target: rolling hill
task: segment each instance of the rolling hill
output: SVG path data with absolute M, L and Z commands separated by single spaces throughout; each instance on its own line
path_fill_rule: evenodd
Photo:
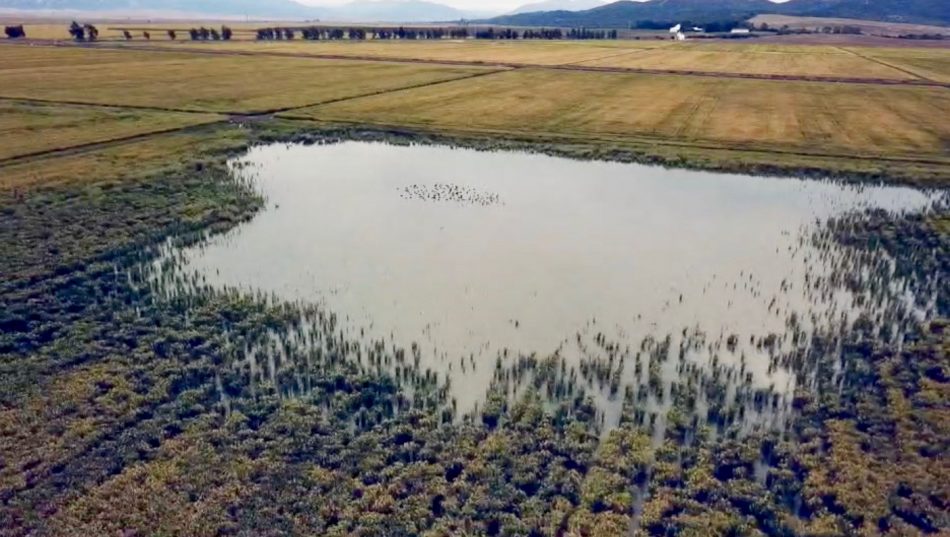
M 581 12 L 555 11 L 515 14 L 493 18 L 490 22 L 498 24 L 532 26 L 580 26 L 614 28 L 626 28 L 639 21 L 660 21 L 667 22 L 687 20 L 697 23 L 744 19 L 760 14 L 780 14 L 802 16 L 848 18 L 909 23 L 950 25 L 950 11 L 945 0 L 791 0 L 781 4 L 765 0 L 655 0 L 643 2 L 625 0 Z

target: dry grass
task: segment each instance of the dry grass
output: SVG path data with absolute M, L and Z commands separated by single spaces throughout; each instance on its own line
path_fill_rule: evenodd
M 735 74 L 772 75 L 789 75 L 809 77 L 838 77 L 897 80 L 916 78 L 909 73 L 842 51 L 784 51 L 768 50 L 761 46 L 756 49 L 727 49 L 720 45 L 702 46 L 673 46 L 582 63 L 590 66 L 672 70 L 677 71 L 700 71 Z
M 101 104 L 144 106 L 218 112 L 245 113 L 300 106 L 383 91 L 454 79 L 484 72 L 482 68 L 265 57 L 191 55 L 184 58 L 163 53 L 129 51 L 123 53 L 136 60 L 115 64 L 60 65 L 17 69 L 9 72 L 0 90 L 0 96 Z M 23 47 L 38 59 L 50 54 L 57 58 L 61 53 L 59 49 L 43 47 Z M 107 51 L 91 49 L 82 53 L 95 56 Z
M 140 40 L 127 44 L 133 48 L 145 45 L 178 51 L 202 51 L 280 54 L 310 56 L 329 55 L 358 58 L 374 58 L 496 64 L 502 63 L 551 66 L 573 64 L 590 66 L 683 71 L 721 72 L 731 74 L 780 75 L 898 80 L 921 78 L 944 81 L 950 76 L 950 49 L 884 49 L 876 47 L 842 47 L 827 45 L 803 45 L 768 43 L 729 43 L 718 41 L 677 43 L 665 41 L 482 41 L 400 42 L 396 41 L 336 42 L 268 42 L 236 41 L 228 43 L 209 43 L 154 41 L 147 43 Z
M 542 65 L 560 65 L 592 60 L 626 52 L 668 46 L 670 42 L 662 41 L 498 41 L 476 40 L 410 41 L 304 41 L 299 39 L 295 41 L 262 42 L 234 41 L 227 43 L 198 43 L 186 41 L 175 43 L 168 41 L 146 43 L 141 41 L 133 41 L 129 46 L 157 45 L 174 50 L 207 50 L 312 55 L 334 55 L 350 57 L 369 57 L 404 60 L 409 59 L 452 62 L 511 63 Z
M 922 88 L 727 79 L 697 77 L 551 71 L 539 69 L 507 72 L 472 80 L 311 108 L 304 114 L 315 119 L 393 125 L 407 125 L 445 129 L 588 136 L 639 137 L 744 149 L 756 148 L 820 154 L 925 156 L 945 159 L 950 141 L 950 127 L 943 118 L 950 107 L 950 94 L 941 88 Z
M 48 67 L 71 67 L 133 63 L 140 63 L 149 59 L 168 60 L 183 60 L 197 57 L 192 54 L 166 54 L 162 56 L 144 56 L 140 54 L 131 54 L 126 50 L 94 49 L 75 47 L 27 46 L 19 45 L 6 45 L 0 44 L 0 71 L 4 71 L 4 83 L 10 77 L 16 77 L 15 73 L 6 73 L 6 71 L 32 69 Z
M 236 126 L 221 125 L 210 127 L 205 131 L 194 131 L 159 134 L 148 138 L 107 147 L 92 151 L 34 159 L 0 167 L 0 191 L 16 188 L 23 189 L 78 183 L 97 183 L 103 181 L 111 182 L 121 178 L 157 173 L 178 168 L 182 161 L 207 151 L 239 145 L 246 141 L 246 133 Z
M 922 78 L 946 83 L 950 83 L 950 48 L 858 48 L 848 47 L 847 50 L 870 59 L 911 72 Z
M 881 60 L 858 57 L 869 52 L 831 47 L 788 47 L 724 43 L 684 44 L 655 50 L 623 48 L 615 42 L 561 43 L 298 43 L 177 44 L 175 53 L 94 48 L 2 47 L 0 70 L 5 76 L 0 96 L 214 112 L 244 113 L 301 107 L 284 115 L 321 121 L 401 127 L 463 135 L 496 136 L 632 151 L 717 169 L 750 169 L 749 164 L 889 174 L 905 177 L 945 177 L 950 163 L 950 126 L 943 119 L 950 108 L 950 94 L 944 88 L 818 83 L 532 69 L 514 70 L 466 80 L 460 78 L 493 71 L 488 68 L 247 55 L 210 55 L 187 52 L 191 48 L 329 53 L 352 49 L 356 55 L 390 54 L 473 61 L 486 55 L 507 62 L 561 61 L 594 53 L 619 59 L 668 54 L 738 57 L 753 56 L 773 60 L 788 74 L 790 60 L 805 67 L 815 57 L 825 65 L 868 65 L 891 70 L 885 63 L 913 60 L 942 64 L 942 51 L 878 50 Z M 212 118 L 199 114 L 130 113 L 76 107 L 10 106 L 0 119 L 5 154 L 9 156 L 128 136 Z M 179 151 L 180 140 L 201 141 L 199 133 L 181 133 L 96 151 L 3 167 L 1 185 L 53 182 L 79 174 L 109 174 L 142 160 L 156 163 Z M 855 76 L 855 68 L 848 68 L 834 76 Z M 719 69 L 744 67 L 720 61 Z M 224 130 L 207 130 L 210 137 Z
M 100 142 L 216 121 L 222 117 L 210 114 L 192 114 L 52 105 L 44 105 L 0 100 L 0 160 L 18 156 Z

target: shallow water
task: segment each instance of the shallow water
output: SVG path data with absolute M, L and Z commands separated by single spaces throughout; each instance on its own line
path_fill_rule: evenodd
M 381 339 L 407 349 L 418 344 L 421 365 L 452 379 L 452 394 L 462 412 L 479 404 L 496 373 L 496 363 L 513 368 L 519 356 L 559 354 L 569 369 L 609 364 L 607 384 L 597 382 L 590 373 L 580 375 L 612 424 L 619 420 L 625 385 L 640 393 L 656 374 L 666 386 L 639 399 L 656 412 L 670 406 L 669 386 L 685 375 L 720 370 L 729 376 L 731 389 L 767 390 L 782 402 L 748 422 L 780 427 L 786 418 L 797 376 L 771 358 L 805 344 L 788 336 L 796 328 L 805 334 L 858 314 L 853 294 L 840 286 L 815 286 L 843 258 L 838 248 L 811 240 L 824 220 L 868 208 L 917 212 L 933 201 L 927 194 L 908 188 L 847 186 L 830 182 L 738 176 L 615 163 L 575 161 L 540 155 L 356 142 L 318 146 L 276 145 L 255 148 L 232 164 L 235 173 L 254 182 L 267 199 L 267 207 L 247 225 L 176 254 L 184 260 L 181 272 L 196 271 L 214 286 L 231 286 L 266 292 L 284 300 L 316 303 L 337 314 L 346 333 L 366 340 Z M 772 333 L 777 341 L 761 344 Z

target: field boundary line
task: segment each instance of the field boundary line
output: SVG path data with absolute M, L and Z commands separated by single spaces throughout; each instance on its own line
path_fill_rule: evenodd
M 695 70 L 657 69 L 589 66 L 577 64 L 541 64 L 495 61 L 438 60 L 419 58 L 398 58 L 374 56 L 352 56 L 336 54 L 321 54 L 293 53 L 270 51 L 204 50 L 189 48 L 102 44 L 90 45 L 77 45 L 65 43 L 38 46 L 61 47 L 79 47 L 89 49 L 100 49 L 205 55 L 243 56 L 247 57 L 262 56 L 358 62 L 426 64 L 430 65 L 461 66 L 503 69 L 555 69 L 568 71 L 701 77 L 758 80 L 764 80 L 896 86 L 916 86 L 950 88 L 950 82 L 942 82 L 922 77 L 910 72 L 905 72 L 915 78 L 910 79 L 898 79 L 795 75 L 743 73 Z M 215 44 L 207 44 L 210 48 Z
M 0 95 L 0 101 L 20 102 L 38 104 L 96 107 L 111 109 L 143 110 L 159 112 L 216 115 L 254 118 L 271 115 L 294 110 L 335 103 L 353 99 L 376 96 L 398 91 L 419 89 L 440 84 L 464 80 L 511 71 L 513 69 L 494 69 L 441 80 L 430 81 L 406 86 L 378 90 L 362 94 L 329 99 L 321 101 L 271 109 L 245 111 L 229 110 L 205 110 L 128 104 L 130 105 L 98 103 L 81 101 L 32 98 Z
M 310 103 L 300 106 L 293 106 L 270 110 L 264 112 L 244 114 L 249 117 L 279 114 L 287 112 L 342 102 L 357 99 L 371 97 L 404 91 L 420 89 L 455 82 L 473 79 L 512 71 L 512 69 L 499 69 L 490 71 L 476 73 L 444 80 L 432 81 L 396 88 L 378 90 L 362 94 L 329 99 L 314 103 Z
M 582 65 L 591 62 L 596 62 L 612 58 L 651 51 L 666 47 L 657 47 L 655 48 L 644 48 L 629 50 L 619 53 L 612 54 L 600 57 L 559 64 L 561 66 L 569 66 Z
M 61 105 L 82 107 L 135 110 L 139 110 L 159 112 L 195 114 L 241 115 L 241 113 L 224 112 L 204 110 L 175 108 L 167 107 L 127 104 L 129 105 L 117 104 L 100 103 L 81 101 L 49 99 L 22 97 L 0 95 L 0 100 L 26 103 L 56 105 Z
M 873 57 L 867 56 L 856 51 L 838 46 L 836 48 L 854 56 L 858 57 L 867 61 L 893 69 L 902 72 L 911 76 L 918 80 L 923 80 L 933 82 L 940 82 L 909 70 Z
M 181 132 L 195 131 L 232 122 L 231 118 L 224 118 L 205 122 L 177 127 L 173 127 L 131 135 L 93 142 L 88 142 L 64 147 L 52 148 L 44 150 L 0 159 L 0 168 L 11 166 L 34 160 L 40 160 L 51 157 L 58 157 L 84 153 L 140 141 L 152 137 Z

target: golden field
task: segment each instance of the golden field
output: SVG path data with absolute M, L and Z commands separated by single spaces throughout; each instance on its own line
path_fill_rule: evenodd
M 48 105 L 11 101 L 0 101 L 0 138 L 6 143 L 0 144 L 0 160 L 41 152 L 112 140 L 217 121 L 222 117 L 211 114 L 193 114 L 61 105 Z
M 234 113 L 248 113 L 293 107 L 475 75 L 486 71 L 477 67 L 460 67 L 265 57 L 213 57 L 194 55 L 183 57 L 161 53 L 125 51 L 132 60 L 116 64 L 74 64 L 70 61 L 50 66 L 5 69 L 7 79 L 0 89 L 0 97 L 37 99 L 95 104 L 136 106 Z M 29 49 L 37 55 L 71 53 L 76 51 L 45 48 Z M 81 54 L 94 56 L 106 51 L 85 48 Z
M 158 46 L 171 50 L 281 54 L 318 56 L 326 55 L 362 58 L 366 57 L 405 60 L 416 60 L 452 62 L 529 64 L 536 65 L 562 65 L 595 60 L 602 58 L 672 45 L 671 41 L 584 41 L 578 42 L 556 41 L 491 41 L 487 40 L 399 41 L 378 40 L 356 41 L 306 41 L 299 39 L 292 41 L 243 41 L 200 43 L 188 41 L 132 41 L 129 46 Z
M 950 93 L 942 88 L 859 85 L 612 73 L 592 73 L 526 69 L 401 93 L 398 99 L 385 95 L 327 105 L 290 113 L 324 120 L 437 128 L 447 130 L 470 130 L 587 136 L 655 138 L 675 142 L 827 154 L 947 158 L 950 126 L 944 119 L 950 104 Z
M 885 64 L 910 72 L 919 77 L 950 84 L 950 50 L 937 48 L 925 49 L 858 48 L 848 48 L 849 51 Z
M 821 45 L 792 45 L 687 41 L 677 42 L 659 40 L 591 41 L 487 41 L 477 40 L 430 42 L 367 41 L 363 42 L 335 41 L 304 41 L 299 39 L 292 42 L 284 41 L 268 42 L 242 41 L 202 43 L 183 41 L 154 40 L 150 42 L 135 40 L 122 46 L 157 48 L 178 51 L 306 56 L 326 56 L 498 64 L 519 64 L 531 66 L 560 66 L 573 65 L 606 68 L 705 72 L 748 75 L 867 79 L 872 80 L 931 80 L 939 82 L 950 82 L 950 48 L 915 49 L 911 48 L 886 49 L 877 47 L 844 47 Z
M 4 115 L 0 121 L 0 159 L 114 140 L 224 119 L 214 114 L 277 114 L 304 129 L 317 124 L 369 125 L 471 136 L 514 138 L 542 143 L 577 143 L 607 151 L 617 148 L 716 169 L 749 169 L 748 163 L 909 177 L 942 178 L 950 177 L 950 127 L 944 119 L 950 109 L 950 93 L 946 87 L 875 83 L 876 78 L 899 82 L 920 78 L 939 81 L 949 71 L 947 49 L 898 49 L 708 42 L 591 41 L 585 42 L 299 42 L 180 43 L 164 45 L 163 51 L 143 50 L 139 44 L 73 47 L 0 45 L 0 72 L 6 77 L 0 92 Z M 651 68 L 661 64 L 667 69 L 719 71 L 726 77 L 589 71 L 588 66 Z M 867 84 L 735 78 L 737 73 L 868 78 Z M 510 68 L 487 67 L 478 63 L 545 64 L 550 66 Z M 99 149 L 69 158 L 97 158 Z M 344 60 L 313 57 L 321 55 L 347 56 Z M 384 56 L 400 61 L 366 60 Z
M 842 50 L 834 51 L 811 51 L 807 52 L 736 50 L 712 50 L 702 47 L 690 46 L 686 47 L 670 46 L 664 48 L 585 62 L 580 65 L 637 69 L 710 72 L 732 74 L 816 77 L 838 77 L 872 79 L 900 80 L 915 79 L 914 75 L 858 56 Z

